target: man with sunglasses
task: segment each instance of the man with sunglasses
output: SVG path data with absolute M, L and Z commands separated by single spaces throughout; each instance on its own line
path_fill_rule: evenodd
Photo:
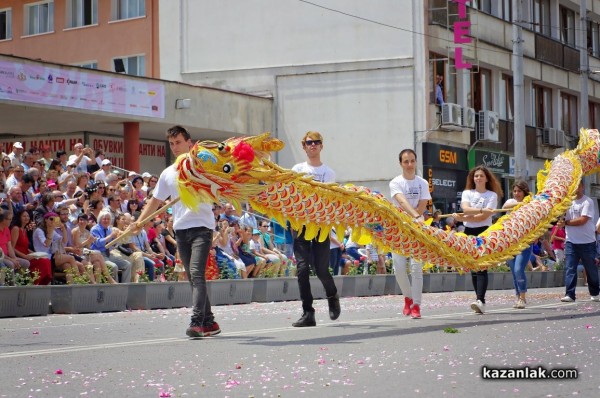
M 315 313 L 313 306 L 313 298 L 310 286 L 309 275 L 311 264 L 324 287 L 328 301 L 330 319 L 334 320 L 338 318 L 341 311 L 337 289 L 332 276 L 329 271 L 330 245 L 329 237 L 320 243 L 317 236 L 309 241 L 304 236 L 305 230 L 304 226 L 301 231 L 294 231 L 294 254 L 297 264 L 297 275 L 303 310 L 303 314 L 299 320 L 291 325 L 295 327 L 305 327 L 316 326 Z M 296 165 L 291 170 L 312 176 L 314 180 L 326 183 L 335 182 L 335 172 L 323 163 L 320 156 L 323 146 L 323 137 L 318 131 L 308 131 L 300 142 L 307 156 L 307 161 Z

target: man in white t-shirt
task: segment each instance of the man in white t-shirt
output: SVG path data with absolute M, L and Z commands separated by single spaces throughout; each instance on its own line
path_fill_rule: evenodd
M 177 245 L 181 260 L 184 266 L 193 291 L 193 310 L 190 326 L 186 331 L 187 336 L 195 338 L 210 336 L 220 333 L 220 328 L 212 312 L 207 290 L 205 274 L 207 261 L 212 244 L 213 232 L 215 228 L 215 220 L 212 210 L 212 205 L 208 203 L 200 203 L 196 209 L 189 209 L 180 202 L 176 202 L 172 207 Z M 177 189 L 178 173 L 174 164 L 162 171 L 152 197 L 147 203 L 138 219 L 143 220 L 158 209 L 159 205 L 170 197 L 172 201 L 180 196 Z M 167 131 L 167 137 L 172 151 L 176 158 L 180 155 L 188 153 L 193 145 L 190 135 L 186 129 L 180 126 L 174 126 Z M 144 227 L 137 222 L 134 228 L 134 233 L 138 233 Z
M 87 147 L 85 149 L 83 143 L 77 143 L 74 147 L 74 154 L 69 157 L 69 161 L 75 162 L 76 166 L 76 171 L 78 174 L 83 173 L 87 173 L 87 166 L 94 154 L 91 148 Z
M 596 239 L 595 232 L 596 228 L 594 222 L 595 213 L 593 201 L 584 194 L 584 183 L 582 179 L 576 192 L 576 196 L 566 214 L 565 221 L 566 238 L 565 247 L 565 283 L 566 293 L 565 297 L 561 298 L 561 302 L 571 302 L 575 301 L 576 297 L 575 293 L 577 281 L 577 268 L 580 261 L 583 265 L 587 275 L 588 288 L 592 301 L 600 301 L 599 293 L 600 289 L 598 269 L 595 264 L 596 248 Z
M 110 169 L 112 165 L 111 161 L 108 159 L 104 159 L 101 163 L 101 169 L 96 172 L 94 176 L 94 180 L 97 182 L 102 182 L 106 183 L 107 178 L 110 173 Z
M 402 174 L 394 178 L 389 184 L 392 201 L 396 207 L 401 209 L 413 218 L 423 220 L 423 214 L 426 210 L 427 203 L 431 198 L 427 181 L 416 175 L 417 159 L 416 152 L 411 149 L 403 149 L 399 155 L 399 160 L 402 170 Z M 421 319 L 420 309 L 423 285 L 423 276 L 422 263 L 410 257 L 410 269 L 412 280 L 412 286 L 407 274 L 407 266 L 408 258 L 393 252 L 392 256 L 395 275 L 402 292 L 405 297 L 405 303 L 403 311 L 404 316 L 410 316 L 414 319 Z
M 328 302 L 330 319 L 334 320 L 338 318 L 341 311 L 337 289 L 332 276 L 329 271 L 330 245 L 329 235 L 323 242 L 319 242 L 318 236 L 310 240 L 304 239 L 305 227 L 300 231 L 294 231 L 294 254 L 297 264 L 297 276 L 302 304 L 303 314 L 299 320 L 293 323 L 293 327 L 305 327 L 316 326 L 315 313 L 309 278 L 310 266 L 312 264 L 318 277 L 324 286 Z M 310 131 L 305 134 L 301 142 L 308 161 L 294 165 L 293 171 L 310 175 L 314 180 L 326 183 L 335 182 L 335 172 L 321 161 L 320 154 L 323 148 L 323 136 L 318 132 Z

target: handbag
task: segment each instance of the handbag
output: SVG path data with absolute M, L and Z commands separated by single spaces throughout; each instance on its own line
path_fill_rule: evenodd
M 130 248 L 122 244 L 116 247 L 120 251 L 120 253 L 128 257 L 129 255 L 130 257 L 133 253 L 133 250 Z

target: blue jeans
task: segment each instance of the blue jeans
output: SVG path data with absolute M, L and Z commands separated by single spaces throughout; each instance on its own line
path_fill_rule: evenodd
M 589 292 L 591 296 L 597 296 L 600 290 L 598 269 L 594 261 L 596 253 L 596 242 L 581 244 L 575 244 L 567 241 L 565 245 L 565 255 L 566 259 L 565 268 L 565 279 L 566 295 L 575 300 L 576 298 L 575 292 L 577 281 L 577 267 L 580 260 L 581 260 L 587 275 L 588 286 Z
M 191 324 L 206 326 L 214 321 L 214 316 L 212 312 L 207 290 L 205 275 L 207 261 L 212 243 L 213 231 L 205 227 L 195 227 L 176 231 L 176 239 L 181 261 L 184 267 L 192 288 L 193 313 L 191 319 Z
M 154 281 L 155 271 L 155 262 L 151 259 L 147 257 L 143 257 L 144 262 L 145 266 L 146 272 L 150 281 Z
M 531 256 L 531 246 L 529 246 L 514 258 L 507 262 L 511 270 L 513 278 L 513 284 L 517 295 L 527 292 L 527 283 L 525 271 L 528 263 Z
M 332 270 L 333 271 L 333 275 L 338 275 L 339 273 L 342 252 L 340 247 L 334 248 L 330 250 L 330 257 L 329 266 Z

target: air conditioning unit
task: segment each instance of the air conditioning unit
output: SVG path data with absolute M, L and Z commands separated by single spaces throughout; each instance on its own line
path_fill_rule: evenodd
M 542 129 L 542 145 L 549 146 L 555 146 L 556 144 L 556 129 L 552 128 L 546 128 Z
M 565 134 L 563 130 L 557 130 L 556 135 L 556 147 L 563 148 L 561 147 L 565 147 Z
M 489 110 L 479 111 L 479 121 L 477 135 L 477 139 L 480 141 L 484 141 L 499 142 L 499 117 L 497 113 Z
M 462 108 L 460 105 L 451 103 L 444 103 L 442 106 L 442 116 L 441 127 L 448 129 L 457 130 L 457 127 L 460 127 L 462 123 Z
M 475 130 L 476 120 L 476 112 L 473 108 L 465 107 L 462 111 L 462 126 L 470 130 Z

